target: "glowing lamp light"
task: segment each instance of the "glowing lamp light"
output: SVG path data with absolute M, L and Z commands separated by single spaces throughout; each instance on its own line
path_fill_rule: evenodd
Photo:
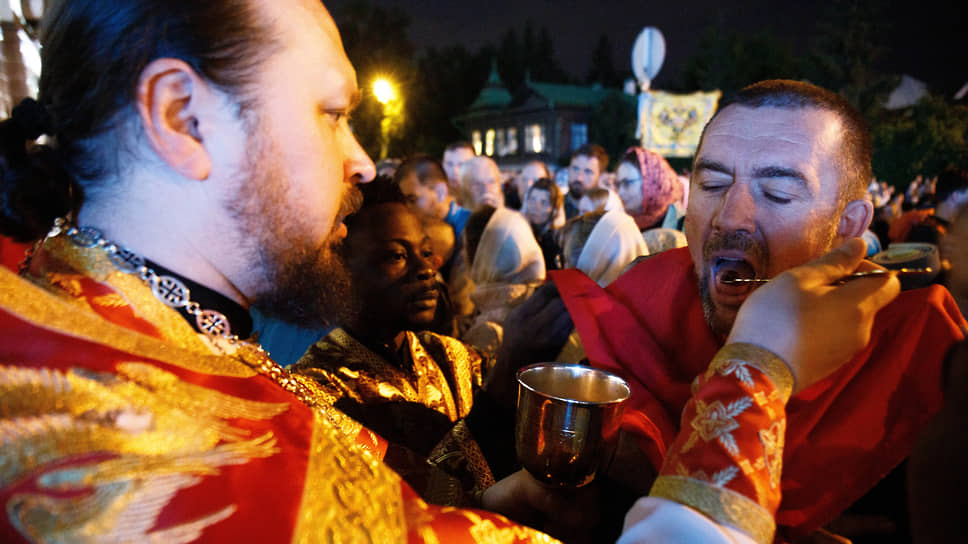
M 380 78 L 373 82 L 373 92 L 378 102 L 385 105 L 397 98 L 397 93 L 392 83 L 388 79 Z

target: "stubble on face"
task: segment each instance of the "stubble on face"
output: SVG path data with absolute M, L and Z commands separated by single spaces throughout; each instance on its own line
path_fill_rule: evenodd
M 714 231 L 703 244 L 703 263 L 697 264 L 699 272 L 699 290 L 705 318 L 711 329 L 718 334 L 726 335 L 730 332 L 740 307 L 730 308 L 719 308 L 713 301 L 711 288 L 716 272 L 716 268 L 712 258 L 717 251 L 735 250 L 744 252 L 748 261 L 760 276 L 771 277 L 786 270 L 774 270 L 769 247 L 765 242 L 744 231 L 732 232 L 724 232 Z M 820 254 L 808 256 L 801 265 L 833 249 L 837 231 L 835 223 L 831 223 L 828 228 L 817 231 L 814 235 L 820 237 L 819 246 L 822 250 Z
M 701 271 L 699 279 L 699 289 L 704 316 L 711 329 L 718 334 L 724 335 L 729 333 L 733 324 L 738 308 L 720 308 L 714 303 L 711 291 L 711 286 L 714 280 L 717 270 L 713 255 L 717 252 L 731 250 L 741 251 L 745 254 L 746 258 L 755 270 L 765 270 L 769 261 L 769 250 L 767 245 L 750 234 L 742 231 L 734 232 L 717 232 L 712 233 L 703 245 L 703 263 L 700 263 Z
M 346 264 L 340 253 L 341 236 L 337 234 L 343 218 L 358 210 L 362 203 L 362 194 L 354 185 L 345 184 L 346 189 L 340 196 L 340 205 L 329 235 L 321 243 L 312 236 L 315 228 L 290 211 L 286 174 L 279 162 L 273 146 L 262 137 L 259 130 L 252 130 L 249 144 L 253 152 L 249 154 L 240 174 L 245 180 L 227 207 L 250 238 L 244 249 L 248 251 L 253 273 L 261 276 L 252 304 L 264 315 L 308 329 L 319 329 L 333 324 L 350 312 L 351 282 Z

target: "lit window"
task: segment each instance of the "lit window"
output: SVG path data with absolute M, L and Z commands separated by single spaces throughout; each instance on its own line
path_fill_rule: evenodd
M 571 125 L 571 149 L 574 150 L 584 145 L 588 142 L 588 128 L 587 124 L 581 123 L 575 123 Z
M 517 131 L 515 127 L 508 127 L 506 135 L 506 155 L 514 155 L 518 153 L 518 148 Z
M 544 151 L 546 144 L 546 138 L 544 126 L 540 124 L 534 124 L 526 126 L 526 148 L 529 153 L 541 153 Z
M 472 131 L 472 143 L 476 155 L 480 155 L 482 152 L 482 146 L 481 131 Z
M 485 135 L 485 155 L 490 156 L 494 156 L 495 133 L 495 129 L 488 129 Z
M 505 136 L 505 129 L 497 129 L 496 134 L 496 151 L 498 156 L 502 156 L 506 155 Z

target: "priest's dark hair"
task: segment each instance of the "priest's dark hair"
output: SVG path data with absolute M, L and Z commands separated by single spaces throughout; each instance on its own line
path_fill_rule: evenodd
M 41 33 L 42 70 L 37 102 L 26 101 L 0 127 L 0 232 L 21 240 L 37 239 L 49 228 L 55 218 L 81 206 L 84 192 L 90 194 L 120 174 L 122 157 L 129 151 L 127 144 L 138 139 L 138 125 L 132 122 L 138 81 L 146 65 L 159 58 L 175 58 L 184 61 L 201 76 L 236 100 L 240 115 L 255 106 L 253 86 L 258 66 L 277 48 L 277 42 L 253 0 L 58 0 L 49 5 Z M 47 145 L 34 142 L 42 134 L 49 136 Z

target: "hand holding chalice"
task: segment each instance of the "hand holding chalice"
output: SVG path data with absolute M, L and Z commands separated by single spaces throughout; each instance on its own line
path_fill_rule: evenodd
M 606 466 L 614 451 L 625 401 L 631 392 L 624 380 L 612 374 L 586 366 L 554 363 L 540 363 L 525 367 L 518 372 L 518 399 L 515 440 L 518 459 L 531 475 L 544 484 L 555 487 L 581 487 L 592 481 L 600 468 Z

